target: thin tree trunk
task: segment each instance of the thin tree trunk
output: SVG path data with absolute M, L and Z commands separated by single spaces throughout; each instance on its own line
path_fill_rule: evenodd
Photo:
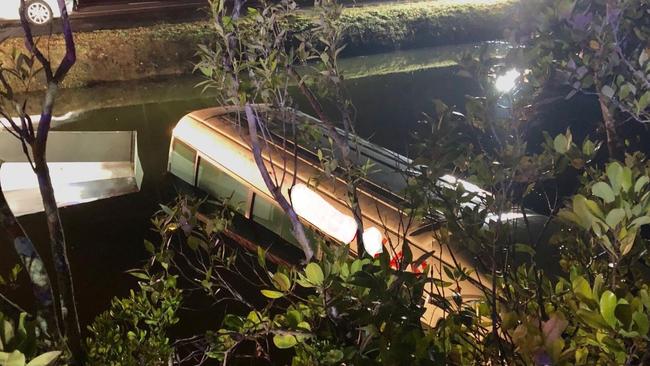
M 14 243 L 14 248 L 20 259 L 31 281 L 33 293 L 37 301 L 37 312 L 36 316 L 39 321 L 41 329 L 47 334 L 53 337 L 60 340 L 61 334 L 59 321 L 60 319 L 60 313 L 56 311 L 56 302 L 54 298 L 49 275 L 48 274 L 45 265 L 36 248 L 10 209 L 8 203 L 0 185 L 0 224 L 9 238 Z
M 610 159 L 621 161 L 625 159 L 623 144 L 617 132 L 615 121 L 608 107 L 606 97 L 599 93 L 599 102 L 604 123 L 606 133 L 608 150 Z
M 295 237 L 304 253 L 306 262 L 309 262 L 313 256 L 313 250 L 305 233 L 304 228 L 291 204 L 287 200 L 282 193 L 280 187 L 274 184 L 262 157 L 261 147 L 258 136 L 257 127 L 258 119 L 253 109 L 250 104 L 246 104 L 245 109 L 248 125 L 249 133 L 251 141 L 251 146 L 255 162 L 267 187 L 276 201 L 281 207 L 283 211 L 287 214 L 292 224 L 292 230 Z
M 44 146 L 40 146 L 33 149 L 34 155 L 35 171 L 37 176 L 48 227 L 50 244 L 59 293 L 61 297 L 60 301 L 62 310 L 65 309 L 63 318 L 64 334 L 68 340 L 68 345 L 73 356 L 75 364 L 82 364 L 83 357 L 82 340 L 75 300 L 73 282 L 68 258 L 64 232 L 46 160 Z
M 299 91 L 306 97 L 310 105 L 317 115 L 319 120 L 325 128 L 329 137 L 331 138 L 341 155 L 343 166 L 348 173 L 352 167 L 350 160 L 350 149 L 348 137 L 342 138 L 337 131 L 335 126 L 326 115 L 322 106 L 313 92 L 303 81 L 297 71 L 290 67 L 287 72 L 294 77 L 298 84 Z M 352 211 L 353 217 L 357 226 L 356 240 L 357 244 L 357 253 L 360 258 L 365 254 L 365 248 L 363 244 L 363 225 L 361 209 L 358 201 L 357 188 L 355 184 L 348 182 L 347 190 L 350 203 L 350 210 Z
M 32 151 L 35 172 L 37 176 L 49 231 L 50 243 L 57 282 L 57 297 L 53 300 L 60 301 L 59 309 L 64 314 L 62 332 L 66 338 L 67 344 L 71 352 L 71 364 L 76 365 L 84 365 L 84 357 L 81 334 L 76 307 L 72 277 L 68 260 L 64 232 L 60 217 L 46 160 L 47 141 L 51 123 L 55 98 L 60 84 L 76 62 L 76 50 L 70 21 L 66 7 L 65 0 L 56 0 L 61 14 L 61 20 L 66 52 L 55 72 L 51 63 L 40 50 L 34 40 L 33 34 L 25 15 L 26 0 L 21 0 L 20 14 L 21 22 L 25 36 L 25 46 L 30 50 L 41 65 L 47 83 L 47 87 L 37 132 L 35 134 L 31 122 L 27 131 L 21 131 L 20 135 L 24 142 L 27 137 Z

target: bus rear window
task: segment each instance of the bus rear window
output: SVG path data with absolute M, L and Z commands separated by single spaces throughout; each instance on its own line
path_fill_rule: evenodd
M 195 163 L 196 151 L 181 141 L 175 139 L 172 146 L 172 152 L 171 152 L 169 165 L 170 167 L 169 171 L 176 176 L 190 184 L 194 185 Z

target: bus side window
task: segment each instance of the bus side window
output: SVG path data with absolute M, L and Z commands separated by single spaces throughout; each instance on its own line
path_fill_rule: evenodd
M 296 245 L 297 243 L 292 233 L 292 226 L 289 219 L 281 208 L 274 204 L 267 198 L 260 195 L 256 195 L 253 205 L 252 216 L 253 220 L 282 237 L 285 240 Z
M 186 144 L 176 139 L 174 139 L 169 165 L 170 165 L 170 172 L 181 179 L 194 186 L 195 165 L 196 151 Z
M 198 187 L 210 194 L 221 201 L 229 200 L 228 204 L 241 214 L 245 214 L 249 191 L 247 187 L 236 179 L 225 172 L 204 159 L 200 159 L 198 173 Z

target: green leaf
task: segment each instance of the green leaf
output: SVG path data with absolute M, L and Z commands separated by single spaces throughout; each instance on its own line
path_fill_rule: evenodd
M 597 312 L 584 309 L 578 309 L 576 313 L 580 318 L 584 322 L 591 327 L 597 329 L 605 328 L 607 325 L 600 314 Z
M 35 358 L 30 361 L 27 365 L 28 366 L 49 366 L 53 364 L 58 359 L 62 352 L 58 351 L 51 351 L 53 352 L 49 352 L 42 354 Z
M 297 328 L 309 331 L 311 331 L 311 326 L 308 322 L 302 321 L 297 324 Z
M 639 289 L 639 294 L 641 301 L 644 305 L 646 309 L 650 310 L 650 295 L 646 289 L 641 289 L 640 291 Z
M 363 264 L 361 260 L 358 259 L 354 261 L 353 262 L 350 267 L 350 273 L 351 275 L 356 273 L 357 272 L 362 269 Z
M 333 365 L 339 363 L 344 358 L 344 354 L 341 350 L 335 349 L 337 350 L 331 350 L 326 353 L 323 361 L 324 361 L 325 364 L 331 364 Z
M 603 219 L 605 218 L 605 216 L 599 205 L 595 201 L 587 199 L 584 202 L 589 211 L 593 214 L 598 218 Z
M 593 299 L 591 290 L 590 286 L 588 282 L 583 276 L 578 276 L 572 280 L 572 287 L 575 294 L 580 298 L 584 300 L 589 300 Z
M 637 103 L 636 108 L 638 113 L 645 110 L 650 104 L 650 91 L 646 91 L 639 99 Z
M 595 145 L 591 140 L 587 139 L 583 142 L 582 150 L 583 154 L 589 157 L 593 155 L 595 151 L 596 146 Z
M 155 253 L 155 246 L 148 240 L 144 240 L 144 244 L 145 248 L 146 249 L 148 253 L 153 254 Z
M 585 365 L 589 354 L 588 348 L 584 347 L 579 347 L 581 348 L 577 348 L 575 353 L 576 365 Z
M 617 298 L 615 294 L 607 289 L 602 295 L 600 299 L 600 312 L 602 316 L 605 321 L 610 327 L 615 328 L 618 322 L 616 318 L 615 312 L 617 304 Z
M 633 84 L 629 83 L 624 83 L 619 89 L 618 96 L 621 101 L 631 95 L 634 96 L 635 93 L 636 95 L 636 88 Z
M 605 248 L 608 251 L 612 254 L 616 255 L 616 252 L 608 236 L 604 236 L 600 237 L 601 241 L 600 242 Z
M 3 364 L 3 366 L 25 366 L 26 358 L 25 360 L 25 355 L 21 353 L 22 352 L 16 350 L 9 354 L 7 358 L 6 363 Z
M 633 313 L 632 318 L 635 324 L 637 325 L 638 331 L 642 336 L 644 336 L 648 333 L 650 326 L 647 314 L 637 311 Z
M 263 316 L 259 311 L 252 311 L 247 315 L 246 319 L 256 325 L 261 323 L 262 322 L 264 317 Z
M 621 178 L 621 187 L 624 192 L 628 192 L 632 186 L 633 183 L 632 178 L 632 170 L 628 167 L 624 167 L 622 171 Z
M 160 204 L 161 205 L 159 205 L 163 212 L 169 216 L 173 216 L 175 215 L 175 211 L 168 207 L 168 206 Z
M 343 263 L 340 268 L 340 277 L 345 280 L 350 276 L 350 270 L 348 264 L 349 263 Z
M 604 284 L 604 278 L 602 274 L 598 274 L 595 278 L 592 293 L 595 299 L 596 298 L 600 298 L 601 294 L 602 285 Z
M 615 93 L 615 90 L 611 87 L 608 85 L 602 86 L 601 93 L 610 99 L 612 99 Z
M 610 203 L 615 200 L 615 196 L 614 192 L 611 187 L 607 183 L 603 182 L 597 182 L 592 188 L 592 194 L 602 199 L 606 203 Z
M 650 224 L 650 216 L 641 216 L 632 221 L 629 226 L 632 227 L 640 227 L 644 225 Z
M 609 179 L 612 188 L 615 194 L 619 194 L 623 178 L 623 168 L 619 162 L 615 162 L 609 164 L 606 169 L 606 173 Z
M 262 268 L 266 268 L 266 253 L 265 249 L 260 246 L 258 246 L 257 249 L 257 259 L 258 263 Z
M 305 288 L 311 288 L 315 287 L 312 283 L 307 280 L 302 274 L 299 274 L 299 278 L 296 281 L 299 285 Z
M 289 290 L 291 286 L 291 281 L 284 273 L 278 272 L 273 275 L 272 281 L 274 286 L 279 290 L 283 292 L 285 292 Z
M 622 255 L 626 255 L 632 250 L 634 243 L 636 239 L 637 231 L 635 230 L 631 230 L 622 238 L 620 240 L 620 250 Z
M 591 228 L 593 220 L 593 216 L 590 211 L 586 203 L 587 199 L 579 194 L 574 196 L 572 202 L 573 210 L 578 220 L 579 225 L 586 229 Z
M 150 276 L 147 274 L 142 272 L 132 271 L 134 272 L 129 272 L 129 274 L 136 278 L 143 280 L 148 281 L 150 280 Z
M 568 151 L 569 147 L 569 142 L 565 135 L 559 135 L 555 137 L 553 146 L 557 153 L 564 154 Z
M 277 334 L 273 336 L 273 341 L 276 347 L 280 349 L 288 349 L 294 347 L 297 343 L 297 342 L 296 338 L 292 335 L 283 335 Z
M 312 262 L 307 265 L 305 269 L 305 276 L 306 274 L 308 280 L 313 284 L 318 286 L 322 285 L 324 280 L 324 276 L 323 272 L 321 268 L 318 264 Z
M 650 181 L 650 177 L 646 176 L 641 176 L 636 182 L 634 188 L 634 192 L 637 193 L 641 192 L 641 191 Z
M 275 299 L 283 297 L 285 295 L 281 292 L 272 290 L 264 289 L 260 291 L 264 296 L 271 299 Z
M 626 214 L 624 209 L 620 208 L 617 208 L 612 210 L 607 214 L 606 221 L 607 224 L 610 228 L 615 229 L 620 222 L 625 218 Z

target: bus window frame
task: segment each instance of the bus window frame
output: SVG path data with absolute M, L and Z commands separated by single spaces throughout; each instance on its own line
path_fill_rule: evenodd
M 249 193 L 246 204 L 246 210 L 243 216 L 254 221 L 260 225 L 252 216 L 254 208 L 254 202 L 258 195 L 263 197 L 271 202 L 277 207 L 282 209 L 275 199 L 271 196 L 256 188 L 249 182 L 196 148 L 190 143 L 175 136 L 173 136 L 170 146 L 170 157 L 173 150 L 173 142 L 177 141 L 189 147 L 196 152 L 194 171 L 194 182 L 193 186 L 198 188 L 198 176 L 199 164 L 201 160 L 205 160 L 228 175 L 242 184 L 248 189 Z M 299 218 L 300 222 L 305 226 L 316 232 L 320 233 L 337 242 L 339 241 L 324 233 L 316 226 L 306 220 Z M 318 194 L 345 205 L 343 201 L 329 192 L 318 190 L 315 192 Z M 392 207 L 392 205 L 382 199 L 366 193 L 369 197 L 373 197 L 374 200 L 379 200 L 384 204 Z M 298 156 L 305 163 L 313 166 L 317 166 L 308 159 Z M 380 222 L 376 222 L 372 218 L 368 218 L 373 223 L 381 227 L 385 226 Z M 267 161 L 276 166 L 281 167 L 277 162 Z M 223 136 L 218 130 L 214 129 L 216 133 Z M 399 236 L 398 234 L 394 233 L 389 229 L 392 234 Z M 337 180 L 342 180 L 338 176 Z M 171 164 L 171 158 L 168 163 Z
M 183 145 L 190 150 L 194 151 L 194 161 L 192 182 L 186 182 L 196 187 L 197 186 L 198 166 L 198 162 L 201 152 L 192 145 L 188 143 L 183 140 L 176 137 L 177 136 L 172 136 L 168 154 L 168 158 L 167 171 L 170 172 L 172 171 L 172 154 L 175 152 L 174 147 L 176 143 Z
M 194 186 L 198 188 L 198 173 L 201 160 L 205 160 L 209 164 L 210 164 L 217 169 L 228 175 L 247 188 L 247 199 L 245 203 L 244 217 L 251 220 L 254 202 L 257 195 L 265 195 L 247 181 L 211 158 L 197 150 L 198 152 L 198 159 L 196 163 L 195 183 Z

